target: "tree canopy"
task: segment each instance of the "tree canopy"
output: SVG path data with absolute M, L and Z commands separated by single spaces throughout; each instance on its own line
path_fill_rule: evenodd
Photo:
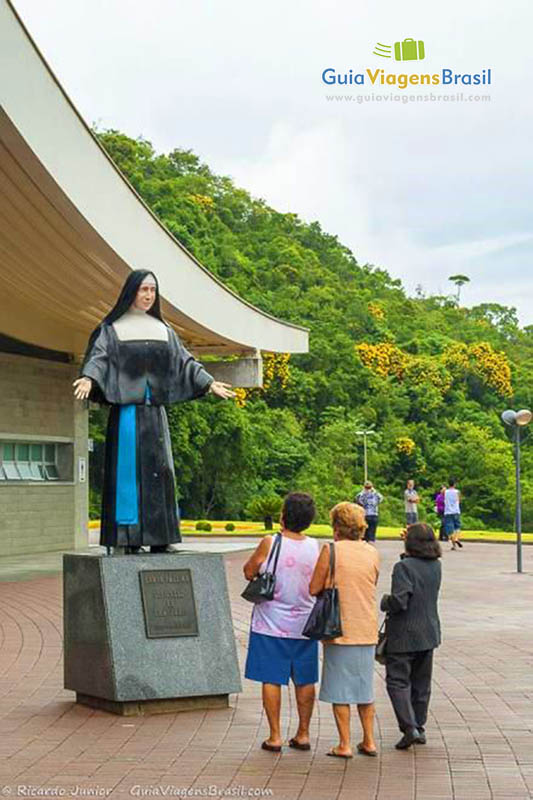
M 240 518 L 255 498 L 277 496 L 296 488 L 314 493 L 322 520 L 330 507 L 341 499 L 352 499 L 364 478 L 362 444 L 354 431 L 369 425 L 378 432 L 369 441 L 369 476 L 386 498 L 381 509 L 385 523 L 403 520 L 403 489 L 409 476 L 417 482 L 426 513 L 431 514 L 433 494 L 452 475 L 463 491 L 467 525 L 481 527 L 512 526 L 514 479 L 511 447 L 500 422 L 500 412 L 508 407 L 531 407 L 533 328 L 520 329 L 514 309 L 493 303 L 460 308 L 454 296 L 407 296 L 401 284 L 379 266 L 359 264 L 354 254 L 316 221 L 307 224 L 294 213 L 280 213 L 235 185 L 229 177 L 216 175 L 188 149 L 159 155 L 145 139 L 133 139 L 117 131 L 104 131 L 98 136 L 113 160 L 162 222 L 208 269 L 246 300 L 277 317 L 310 327 L 310 353 L 303 355 L 266 357 L 267 389 L 239 393 L 239 403 L 224 403 L 212 398 L 171 408 L 169 415 L 181 511 L 191 518 Z M 524 446 L 524 523 L 533 526 L 533 456 Z M 104 410 L 92 412 L 92 433 L 98 443 L 103 440 Z M 101 456 L 97 454 L 92 467 L 93 509 L 96 513 Z

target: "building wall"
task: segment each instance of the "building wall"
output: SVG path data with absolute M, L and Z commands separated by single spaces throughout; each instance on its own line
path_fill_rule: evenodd
M 22 356 L 0 353 L 0 440 L 55 442 L 67 445 L 72 467 L 66 480 L 56 482 L 0 481 L 0 556 L 25 553 L 78 548 L 87 546 L 87 522 L 88 516 L 87 483 L 78 483 L 79 458 L 87 458 L 88 415 L 83 403 L 73 400 L 71 383 L 78 373 L 75 366 Z

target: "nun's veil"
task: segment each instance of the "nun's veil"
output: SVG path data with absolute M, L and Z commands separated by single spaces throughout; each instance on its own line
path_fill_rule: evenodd
M 123 286 L 119 296 L 114 306 L 97 327 L 91 334 L 89 340 L 83 363 L 85 364 L 89 353 L 103 325 L 110 325 L 121 317 L 124 313 L 130 309 L 136 297 L 138 289 L 148 274 L 154 278 L 156 287 L 156 297 L 153 305 L 146 313 L 164 322 L 161 312 L 160 303 L 159 287 L 157 279 L 153 272 L 149 270 L 134 270 L 128 276 Z

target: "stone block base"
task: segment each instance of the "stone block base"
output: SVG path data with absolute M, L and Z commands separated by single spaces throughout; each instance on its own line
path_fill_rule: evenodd
M 227 708 L 229 704 L 229 695 L 213 695 L 134 701 L 115 701 L 93 696 L 76 693 L 76 702 L 89 707 L 123 716 L 140 716 L 198 710 Z

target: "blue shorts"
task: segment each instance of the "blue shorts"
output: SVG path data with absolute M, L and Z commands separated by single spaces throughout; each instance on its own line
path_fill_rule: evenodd
M 318 642 L 307 639 L 296 639 L 277 637 L 256 633 L 252 631 L 250 635 L 245 671 L 245 677 L 250 680 L 279 685 L 288 685 L 290 677 L 296 686 L 312 684 L 318 682 Z
M 454 533 L 461 530 L 461 519 L 460 514 L 444 514 L 444 531 L 446 535 L 450 536 Z

